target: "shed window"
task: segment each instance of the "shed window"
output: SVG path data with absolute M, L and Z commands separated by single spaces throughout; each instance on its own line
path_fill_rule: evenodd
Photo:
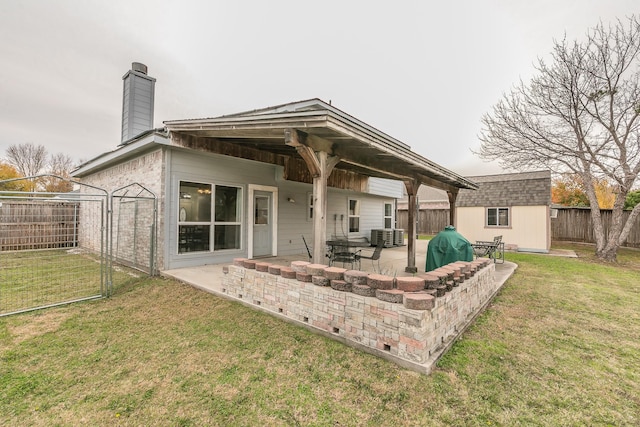
M 503 207 L 505 208 L 487 208 L 487 219 L 486 224 L 490 227 L 507 227 L 510 225 L 509 216 L 509 208 Z

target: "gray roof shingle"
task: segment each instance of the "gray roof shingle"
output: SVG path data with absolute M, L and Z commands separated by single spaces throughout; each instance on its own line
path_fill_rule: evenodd
M 551 205 L 551 176 L 550 171 L 537 171 L 533 172 L 516 173 L 470 177 L 465 177 L 479 185 L 479 190 L 472 190 L 460 189 L 455 206 L 462 207 L 475 207 L 482 206 L 491 207 L 528 206 Z

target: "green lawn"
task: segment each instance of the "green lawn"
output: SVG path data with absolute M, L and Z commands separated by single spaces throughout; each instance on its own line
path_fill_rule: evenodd
M 520 266 L 488 309 L 440 361 L 436 370 L 426 377 L 240 305 L 165 279 L 141 279 L 118 288 L 112 298 L 0 318 L 0 425 L 142 425 L 195 426 L 212 425 L 251 426 L 274 425 L 296 426 L 515 425 L 640 425 L 640 251 L 622 251 L 617 267 L 595 262 L 589 251 L 578 248 L 580 259 L 507 253 L 507 258 Z
M 68 249 L 4 252 L 0 255 L 0 314 L 4 314 L 69 301 L 100 296 L 107 281 L 105 274 L 104 262 L 98 255 L 74 248 Z M 113 268 L 112 283 L 119 285 L 130 281 L 140 274 L 123 267 Z

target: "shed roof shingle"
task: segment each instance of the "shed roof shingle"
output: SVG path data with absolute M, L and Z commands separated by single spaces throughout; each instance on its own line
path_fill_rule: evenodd
M 496 207 L 503 206 L 536 206 L 543 205 L 547 206 L 551 204 L 551 176 L 550 171 L 538 171 L 534 172 L 515 173 L 470 177 L 466 177 L 480 186 L 476 191 L 461 189 L 456 200 L 456 206 L 463 207 L 492 206 Z

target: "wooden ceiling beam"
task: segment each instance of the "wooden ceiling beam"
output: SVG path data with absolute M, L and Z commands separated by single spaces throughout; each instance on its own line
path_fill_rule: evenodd
M 294 129 L 285 129 L 284 134 L 285 145 L 287 145 L 295 148 L 298 154 L 302 157 L 310 172 L 312 177 L 316 178 L 321 176 L 321 165 L 312 148 L 307 145 L 307 134 L 303 132 L 300 132 Z
M 172 139 L 175 144 L 193 149 L 212 152 L 274 164 L 283 165 L 286 157 L 298 154 L 304 161 L 309 171 L 312 176 L 319 176 L 320 168 L 316 155 L 316 151 L 324 151 L 335 157 L 336 168 L 364 175 L 374 176 L 382 178 L 405 180 L 416 178 L 420 183 L 453 193 L 457 192 L 458 188 L 450 183 L 445 177 L 428 176 L 404 162 L 382 153 L 375 149 L 365 147 L 351 148 L 350 140 L 343 143 L 330 141 L 324 138 L 295 129 L 286 129 L 285 134 L 285 143 L 275 144 L 252 138 L 248 140 L 225 138 L 198 137 L 182 132 L 172 132 Z
M 408 179 L 417 179 L 419 183 L 447 191 L 453 192 L 458 190 L 457 187 L 446 182 L 446 179 L 433 176 L 429 176 L 422 173 L 402 161 L 397 160 L 392 156 L 377 152 L 373 156 L 369 153 L 375 150 L 351 150 L 343 146 L 338 146 L 335 151 L 341 157 L 343 162 L 351 164 L 365 170 L 375 171 L 391 178 L 398 179 L 405 181 Z
M 422 184 L 449 192 L 455 192 L 457 195 L 459 188 L 445 182 L 436 179 L 431 177 L 426 176 L 422 174 L 417 174 L 417 178 L 421 185 Z

